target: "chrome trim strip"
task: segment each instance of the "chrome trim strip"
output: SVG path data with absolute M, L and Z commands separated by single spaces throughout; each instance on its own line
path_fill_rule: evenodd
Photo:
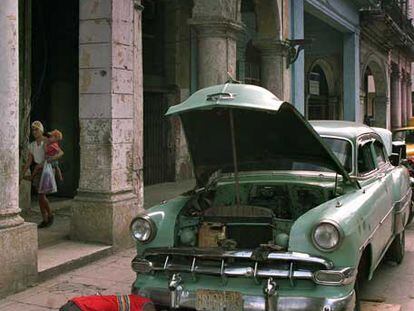
M 258 259 L 254 257 L 254 251 L 249 250 L 227 251 L 219 249 L 199 248 L 152 248 L 146 250 L 143 257 L 164 255 L 167 256 L 172 256 L 176 255 L 181 256 L 189 256 L 202 259 L 228 259 L 232 258 L 247 259 L 254 261 L 258 261 Z M 263 260 L 297 261 L 320 264 L 326 267 L 326 269 L 330 269 L 333 267 L 333 263 L 321 257 L 310 256 L 309 254 L 297 252 L 271 252 L 264 256 Z
M 407 200 L 407 197 L 410 193 L 412 191 L 409 187 L 406 193 L 401 200 L 398 201 L 394 203 L 393 207 L 391 208 L 385 216 L 380 222 L 374 229 L 365 241 L 363 242 L 359 248 L 360 253 L 369 243 L 373 238 L 373 237 L 379 228 L 389 215 L 393 212 L 395 212 L 395 210 L 396 206 L 405 200 Z
M 372 240 L 374 236 L 380 227 L 394 210 L 394 208 L 391 208 L 383 218 L 377 225 L 373 230 L 366 240 L 365 241 L 359 248 L 360 253 Z
M 352 267 L 348 267 L 338 270 L 320 270 L 315 272 L 313 277 L 314 277 L 315 284 L 316 283 L 322 285 L 337 286 L 344 285 L 348 285 L 355 281 L 357 274 L 357 269 L 351 268 Z M 336 275 L 340 278 L 340 282 L 328 281 L 318 280 L 318 275 L 321 275 L 319 274 L 332 275 Z
M 329 261 L 319 257 L 310 256 L 310 255 L 303 253 L 296 252 L 286 253 L 279 253 L 273 252 L 268 254 L 267 259 L 274 260 L 295 261 L 306 262 L 311 263 L 315 263 L 323 265 L 328 269 L 330 269 L 333 267 L 333 263 Z

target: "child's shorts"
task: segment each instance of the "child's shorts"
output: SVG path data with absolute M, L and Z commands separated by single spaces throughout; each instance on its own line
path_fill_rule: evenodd
M 54 168 L 59 168 L 59 161 L 56 160 L 51 162 L 51 166 Z

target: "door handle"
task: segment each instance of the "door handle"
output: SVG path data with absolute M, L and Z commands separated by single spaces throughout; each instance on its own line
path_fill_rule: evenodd
M 379 179 L 383 179 L 385 177 L 385 173 L 378 173 L 378 175 L 377 175 Z

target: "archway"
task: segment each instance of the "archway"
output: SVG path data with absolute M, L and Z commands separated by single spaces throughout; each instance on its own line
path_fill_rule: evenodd
M 281 21 L 278 4 L 276 0 L 254 0 L 255 6 L 255 10 L 257 17 L 257 31 L 260 37 L 274 39 L 281 39 L 282 34 L 281 33 Z
M 317 59 L 311 66 L 307 76 L 307 88 L 306 92 L 307 96 L 306 115 L 309 120 L 313 120 L 318 119 L 322 120 L 337 119 L 339 110 L 338 107 L 338 99 L 333 70 L 330 64 L 325 59 Z
M 368 125 L 387 128 L 387 104 L 388 100 L 387 89 L 387 80 L 386 73 L 381 61 L 373 55 L 367 59 L 368 60 L 365 67 L 363 68 L 363 72 L 361 84 L 361 99 L 362 101 L 361 106 L 363 118 L 363 122 Z
M 280 98 L 287 98 L 289 79 L 286 68 L 286 46 L 281 40 L 282 34 L 281 19 L 279 13 L 279 8 L 277 0 L 267 0 L 263 1 L 253 0 L 243 0 L 241 3 L 241 18 L 246 30 L 241 36 L 238 43 L 238 78 L 243 81 L 250 83 L 259 84 L 272 92 Z

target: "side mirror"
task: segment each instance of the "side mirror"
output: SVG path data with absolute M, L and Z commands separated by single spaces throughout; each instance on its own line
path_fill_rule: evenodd
M 400 164 L 400 154 L 398 153 L 392 153 L 389 157 L 389 159 L 392 165 L 397 166 Z

